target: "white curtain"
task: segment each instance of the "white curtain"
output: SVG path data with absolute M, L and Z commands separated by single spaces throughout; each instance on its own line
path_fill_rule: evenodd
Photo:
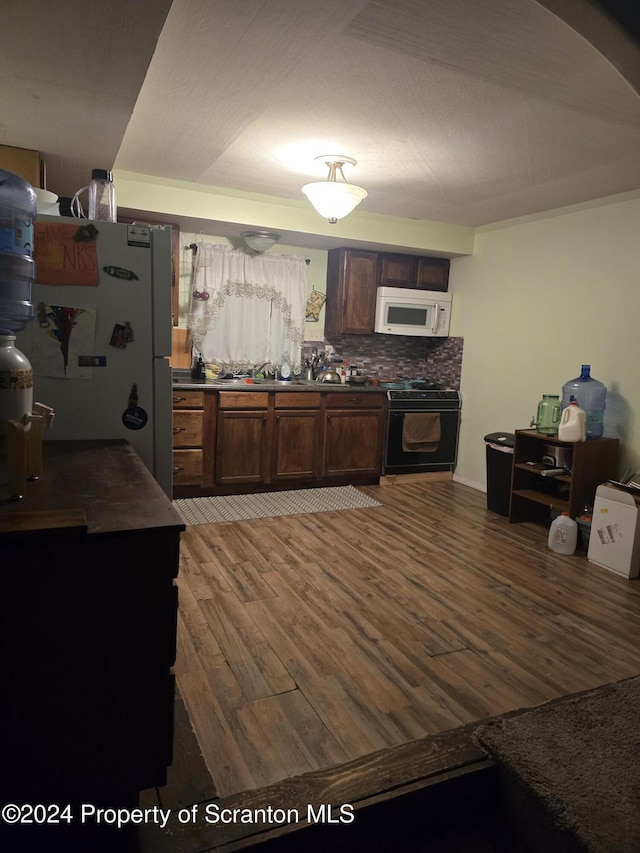
M 217 364 L 224 372 L 240 373 L 253 366 L 266 364 L 271 370 L 279 368 L 283 353 L 288 352 L 293 371 L 300 372 L 307 295 L 306 264 L 303 257 L 272 254 L 252 256 L 241 250 L 222 245 L 199 242 L 193 257 L 191 312 L 187 316 L 187 323 L 195 350 L 202 355 L 205 362 Z

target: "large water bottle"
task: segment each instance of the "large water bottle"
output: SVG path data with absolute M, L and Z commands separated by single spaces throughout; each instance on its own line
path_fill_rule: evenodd
M 31 299 L 32 285 L 35 278 L 35 265 L 33 259 L 33 226 L 37 209 L 37 198 L 33 187 L 23 178 L 11 172 L 0 169 L 0 335 L 11 334 L 22 330 L 33 317 L 34 311 Z
M 576 401 L 579 407 L 585 411 L 586 415 L 585 431 L 587 440 L 602 437 L 604 430 L 603 424 L 607 390 L 606 385 L 590 377 L 590 365 L 581 365 L 581 376 L 566 382 L 563 386 L 562 406 L 563 410 L 569 406 L 572 400 Z

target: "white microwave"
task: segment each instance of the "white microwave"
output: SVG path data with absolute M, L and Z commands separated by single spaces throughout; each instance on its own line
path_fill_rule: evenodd
M 449 335 L 450 315 L 452 299 L 451 293 L 392 287 L 377 287 L 375 322 L 374 331 L 378 333 L 414 336 L 438 336 L 445 337 Z

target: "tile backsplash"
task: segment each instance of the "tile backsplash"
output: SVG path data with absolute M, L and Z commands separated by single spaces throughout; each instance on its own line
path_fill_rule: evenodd
M 363 375 L 384 379 L 396 380 L 406 376 L 413 378 L 424 378 L 449 388 L 459 390 L 464 339 L 460 337 L 434 338 L 420 338 L 405 336 L 374 335 L 368 336 L 344 335 L 329 338 L 324 342 L 305 342 L 303 346 L 303 358 L 310 356 L 313 347 L 322 352 L 326 344 L 331 344 L 335 349 L 335 361 L 348 361 L 351 366 L 356 366 Z

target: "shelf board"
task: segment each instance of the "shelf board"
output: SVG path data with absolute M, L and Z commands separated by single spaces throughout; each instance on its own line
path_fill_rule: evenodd
M 518 469 L 533 473 L 542 476 L 542 471 L 549 470 L 550 466 L 539 463 L 530 464 L 528 463 L 515 463 L 515 467 Z M 558 481 L 569 483 L 571 483 L 571 475 L 558 475 L 552 478 Z
M 557 509 L 561 511 L 568 511 L 569 507 L 569 501 L 561 499 L 552 495 L 544 493 L 531 489 L 514 489 L 512 495 L 516 496 L 530 501 Z

